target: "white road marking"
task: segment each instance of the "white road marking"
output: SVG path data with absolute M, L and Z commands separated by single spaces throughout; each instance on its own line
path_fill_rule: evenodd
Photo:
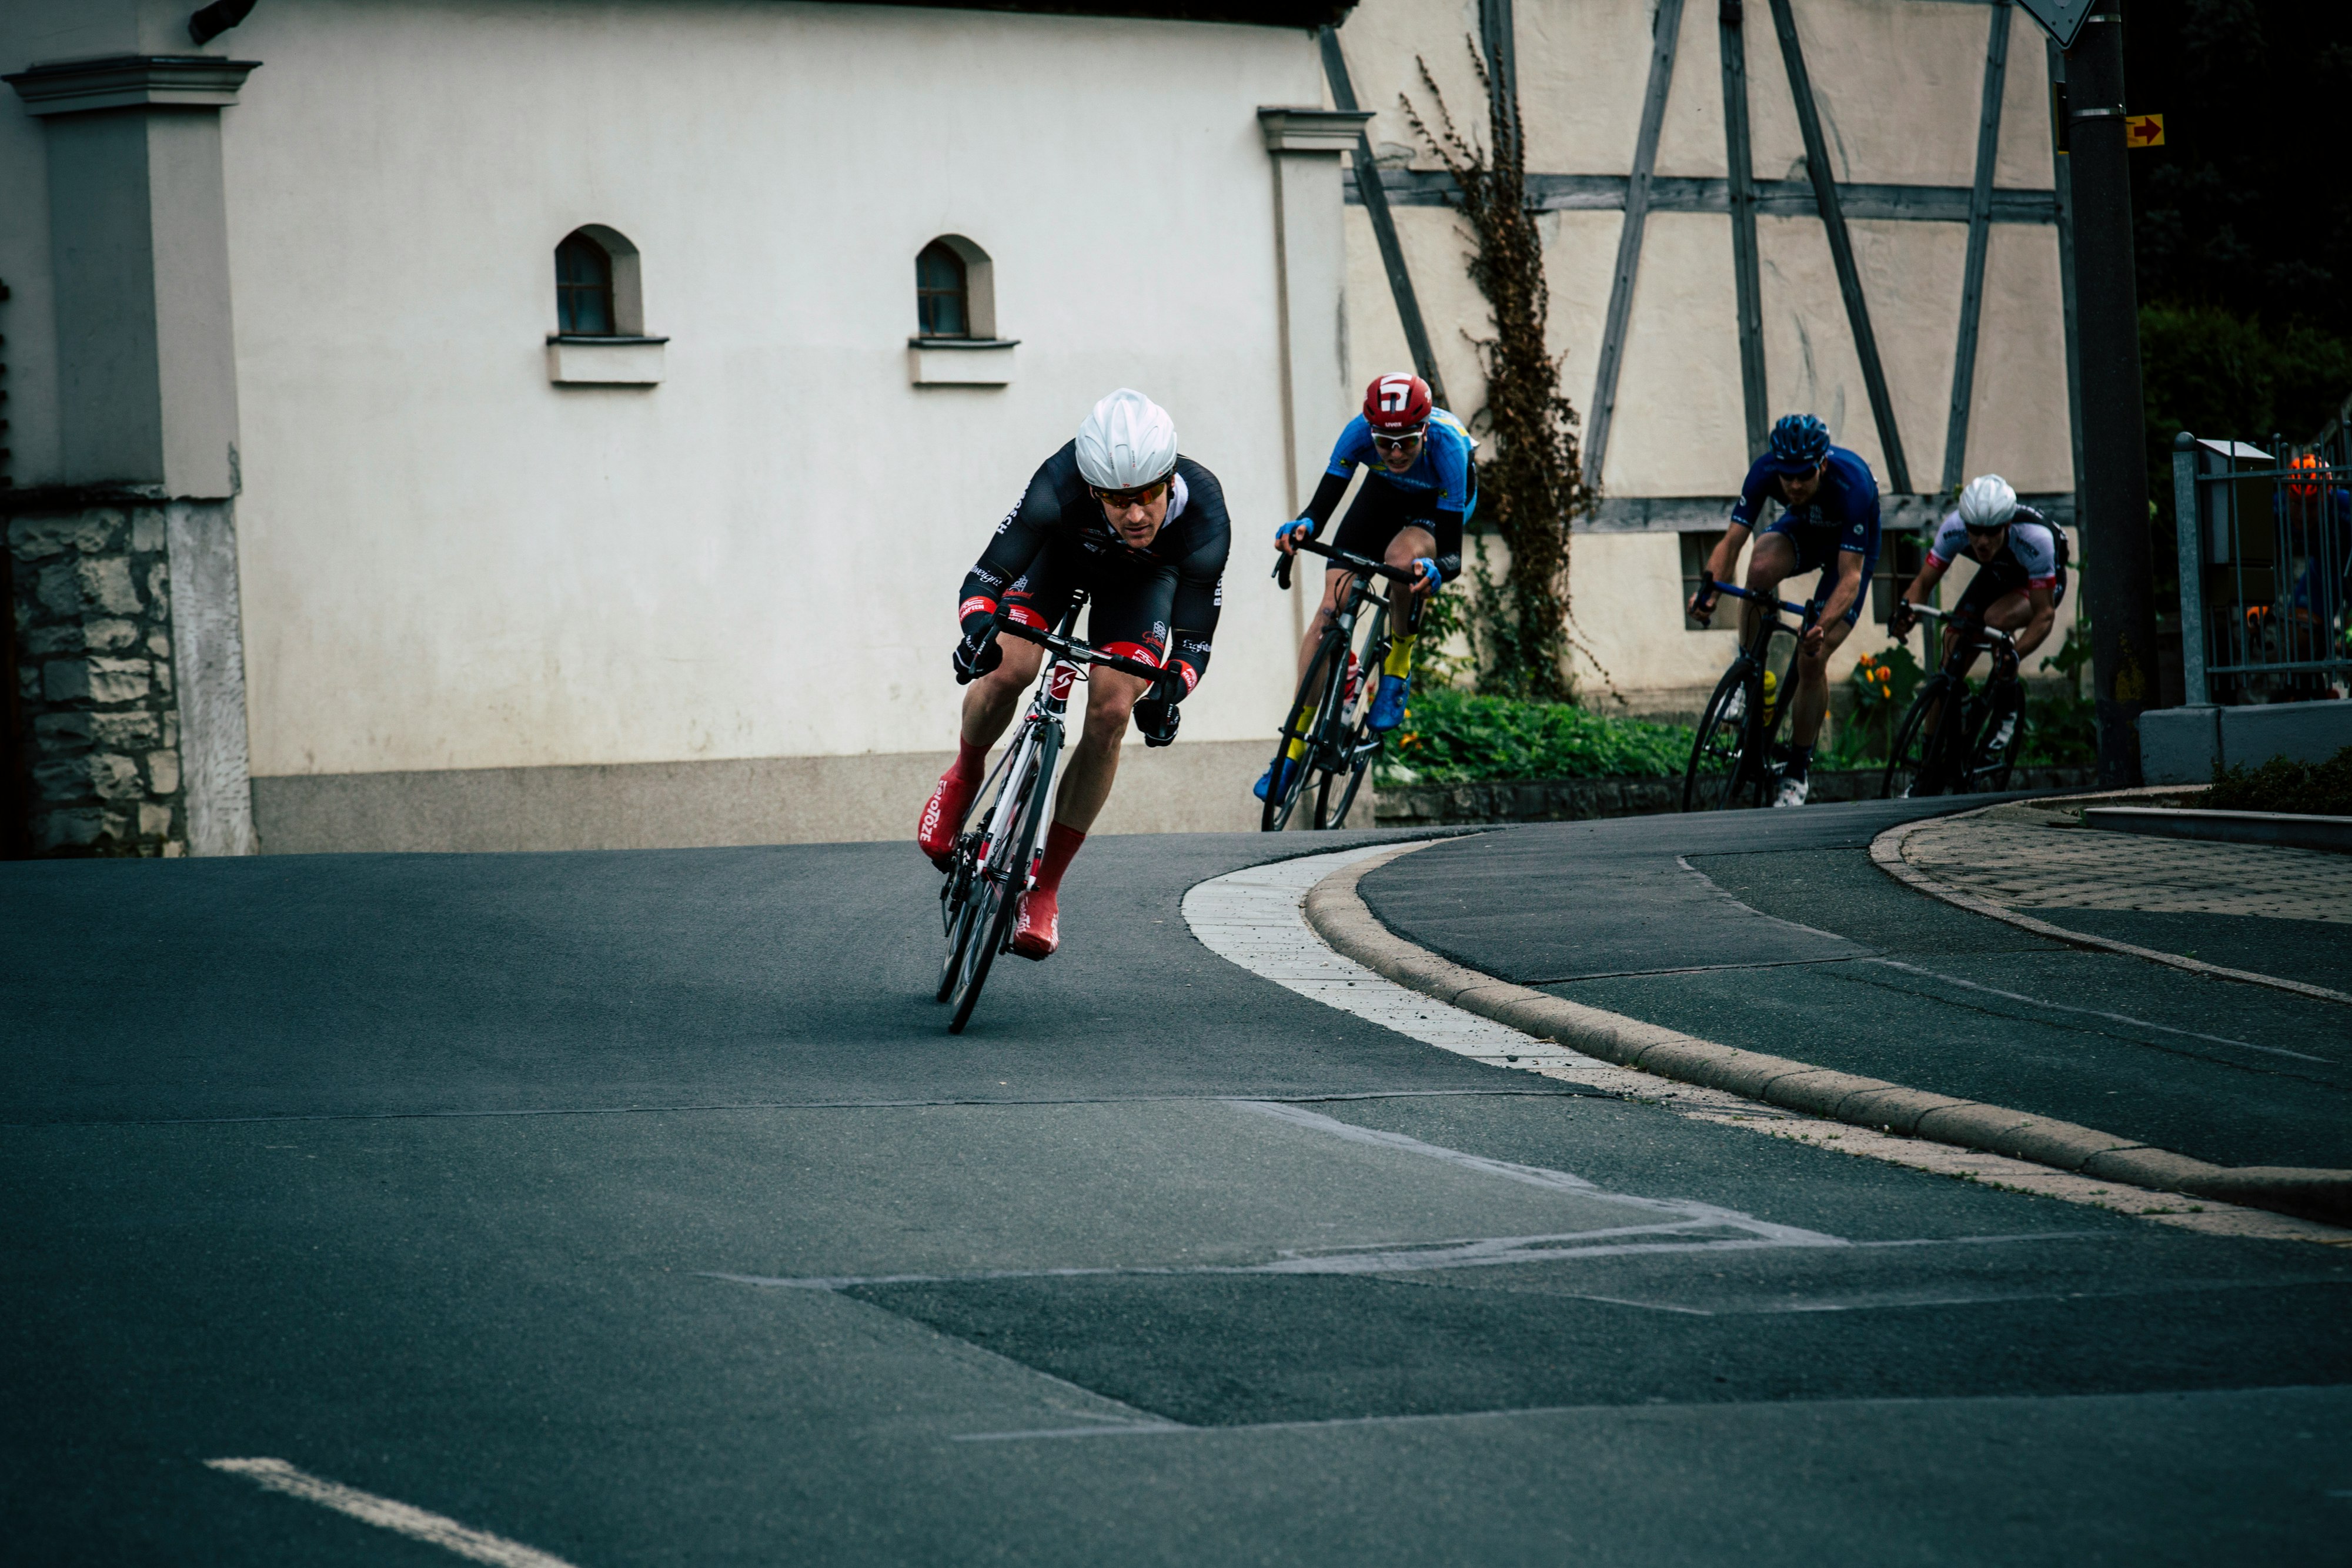
M 203 1461 L 215 1470 L 245 1476 L 265 1489 L 310 1501 L 361 1521 L 443 1548 L 469 1560 L 503 1568 L 574 1568 L 568 1561 L 436 1513 L 309 1474 L 282 1459 L 272 1458 L 224 1458 Z
M 1881 1162 L 2126 1214 L 2202 1233 L 2352 1244 L 2352 1232 L 2282 1215 L 2136 1189 L 1994 1155 L 1803 1115 L 1727 1092 L 1688 1085 L 1610 1064 L 1413 992 L 1345 957 L 1325 945 L 1303 917 L 1305 895 L 1322 878 L 1357 860 L 1395 852 L 1397 845 L 1375 845 L 1252 867 L 1198 883 L 1185 894 L 1181 910 L 1196 936 L 1210 950 L 1276 983 L 1420 1041 L 1473 1059 L 1659 1105 L 1688 1119 L 1738 1127 Z
M 2056 1002 L 1991 987 L 1887 957 L 1874 956 L 1860 960 L 1902 970 L 1956 986 L 2042 1009 L 2084 1015 L 2152 1030 L 2326 1065 L 2339 1065 L 2335 1060 L 2310 1055 L 2294 1051 L 2167 1026 L 2120 1013 Z

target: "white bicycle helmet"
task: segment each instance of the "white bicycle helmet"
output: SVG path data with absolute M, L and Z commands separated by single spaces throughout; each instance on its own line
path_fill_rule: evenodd
M 1964 527 L 1983 531 L 2005 526 L 2011 520 L 2018 507 L 2017 495 L 2011 486 L 1998 474 L 1986 474 L 1972 479 L 1963 490 L 1958 502 L 1958 513 Z
M 1078 470 L 1088 484 L 1104 490 L 1129 490 L 1158 482 L 1173 471 L 1178 456 L 1176 432 L 1171 415 L 1140 392 L 1122 387 L 1100 400 L 1076 433 L 1076 455 Z

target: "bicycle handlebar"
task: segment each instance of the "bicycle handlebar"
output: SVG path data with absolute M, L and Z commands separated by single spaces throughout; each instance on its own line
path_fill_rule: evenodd
M 1300 539 L 1295 545 L 1295 549 L 1322 556 L 1359 575 L 1377 575 L 1408 587 L 1418 579 L 1418 572 L 1395 568 L 1313 539 Z M 1273 574 L 1279 586 L 1287 591 L 1291 581 L 1291 570 L 1296 559 L 1292 554 L 1283 552 Z
M 1696 598 L 1701 604 L 1710 606 L 1716 594 L 1722 593 L 1799 615 L 1810 626 L 1817 606 L 1792 602 L 1715 580 L 1710 570 L 1702 568 L 1701 585 Z
M 2013 645 L 2013 638 L 2009 632 L 1984 623 L 1980 619 L 1959 615 L 1955 612 L 1922 604 L 1907 604 L 1908 613 L 1920 618 L 1943 621 L 1963 628 L 1972 629 L 1977 635 L 1989 643 L 1994 641 Z
M 1045 648 L 1076 663 L 1104 666 L 1156 683 L 1171 674 L 1168 669 L 1100 651 L 1084 643 L 1050 632 L 1039 630 L 1005 618 L 1000 611 L 992 622 L 992 631 L 1008 632 Z

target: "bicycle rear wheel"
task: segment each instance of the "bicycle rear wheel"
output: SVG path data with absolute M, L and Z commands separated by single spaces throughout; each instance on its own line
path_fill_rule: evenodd
M 1318 739 L 1322 736 L 1328 709 L 1336 705 L 1344 677 L 1348 642 L 1336 627 L 1326 634 L 1280 732 L 1268 777 L 1268 788 L 1261 815 L 1261 831 L 1278 831 L 1286 829 L 1306 789 L 1317 761 Z M 1293 741 L 1303 741 L 1303 755 L 1294 760 L 1288 754 Z M 1305 713 L 1295 730 L 1290 722 Z
M 1727 809 L 1736 805 L 1742 788 L 1751 790 L 1754 805 L 1762 803 L 1762 774 L 1759 761 L 1748 756 L 1754 727 L 1752 718 L 1762 700 L 1759 673 L 1744 660 L 1724 674 L 1704 710 L 1685 773 L 1682 806 L 1684 811 Z M 1727 719 L 1725 711 L 1736 693 L 1746 692 L 1745 712 Z

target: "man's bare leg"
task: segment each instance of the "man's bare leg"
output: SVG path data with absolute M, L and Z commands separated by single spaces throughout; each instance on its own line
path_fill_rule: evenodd
M 1794 545 L 1785 535 L 1767 533 L 1755 538 L 1745 585 L 1751 593 L 1777 597 L 1780 583 L 1797 570 L 1797 558 Z M 1743 601 L 1740 625 L 1741 646 L 1751 644 L 1768 607 L 1752 601 Z
M 1826 672 L 1830 655 L 1846 638 L 1853 627 L 1842 618 L 1823 628 L 1823 637 L 1818 648 L 1800 652 L 1797 663 L 1797 689 L 1792 715 L 1790 743 L 1801 749 L 1809 749 L 1815 744 L 1823 723 L 1829 700 L 1829 684 Z
M 1090 673 L 1086 716 L 1079 740 L 1070 751 L 1034 886 L 1024 897 L 1013 950 L 1034 960 L 1047 957 L 1058 947 L 1058 891 L 1060 881 L 1111 791 L 1133 706 L 1150 686 L 1142 678 L 1097 667 Z

